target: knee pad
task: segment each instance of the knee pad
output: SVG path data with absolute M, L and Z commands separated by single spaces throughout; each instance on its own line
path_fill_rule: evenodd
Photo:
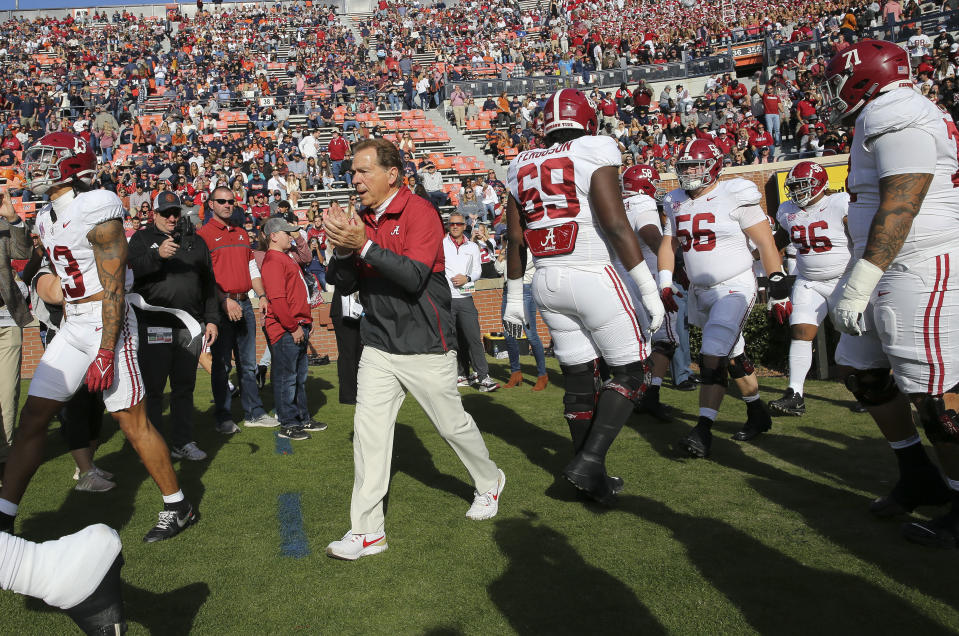
M 959 415 L 953 410 L 947 409 L 941 396 L 928 396 L 919 410 L 919 418 L 930 442 L 934 444 L 959 444 Z
M 889 369 L 867 369 L 865 370 L 855 370 L 846 377 L 845 385 L 863 406 L 879 406 L 891 402 L 900 394 Z
M 652 344 L 652 348 L 653 352 L 659 353 L 671 359 L 673 356 L 677 346 L 675 343 L 664 341 L 657 341 Z
M 755 369 L 753 364 L 745 352 L 729 360 L 728 375 L 734 379 L 738 379 L 751 374 L 755 371 Z
M 705 366 L 703 357 L 701 354 L 699 358 L 701 384 L 705 386 L 708 385 L 718 385 L 724 387 L 728 386 L 727 369 L 726 365 L 721 364 L 717 369 L 712 369 Z
M 567 366 L 560 365 L 565 378 L 564 411 L 564 417 L 568 420 L 592 421 L 598 392 L 598 369 L 596 361 Z
M 651 380 L 650 366 L 645 361 L 639 361 L 622 366 L 610 367 L 612 377 L 601 386 L 603 391 L 613 391 L 634 402 L 641 398 L 645 392 Z

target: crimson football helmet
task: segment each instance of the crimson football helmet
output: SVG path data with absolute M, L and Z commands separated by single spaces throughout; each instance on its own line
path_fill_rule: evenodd
M 96 173 L 97 160 L 89 144 L 80 136 L 67 132 L 54 132 L 44 136 L 37 143 L 26 150 L 23 155 L 23 165 L 27 186 L 33 194 L 44 195 L 54 186 L 70 184 L 76 181 L 88 187 L 92 184 Z
M 659 201 L 663 198 L 665 191 L 660 185 L 660 176 L 657 170 L 649 165 L 643 164 L 639 164 L 630 167 L 622 174 L 623 194 L 631 196 L 638 194 L 645 194 Z
M 824 168 L 814 161 L 802 161 L 790 169 L 785 180 L 785 186 L 788 198 L 801 208 L 805 207 L 829 187 L 828 176 Z
M 866 39 L 843 50 L 834 56 L 825 69 L 825 80 L 820 86 L 820 92 L 832 123 L 836 123 L 859 112 L 867 103 L 885 91 L 904 86 L 912 86 L 910 62 L 908 53 L 898 45 L 885 41 Z
M 555 130 L 566 129 L 582 130 L 591 135 L 596 134 L 598 127 L 596 108 L 594 102 L 579 90 L 573 89 L 562 89 L 552 94 L 548 99 L 544 108 L 544 133 L 548 134 Z
M 710 139 L 698 138 L 687 143 L 683 148 L 676 162 L 676 172 L 680 187 L 687 191 L 694 191 L 712 184 L 717 181 L 722 170 L 722 154 L 716 145 Z

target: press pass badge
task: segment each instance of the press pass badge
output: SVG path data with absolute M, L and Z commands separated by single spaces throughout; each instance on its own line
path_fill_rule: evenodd
M 173 340 L 172 328 L 168 327 L 147 327 L 147 344 L 172 344 Z

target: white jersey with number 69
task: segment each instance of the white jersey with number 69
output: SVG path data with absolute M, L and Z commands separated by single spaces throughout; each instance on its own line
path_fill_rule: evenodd
M 36 227 L 45 251 L 61 282 L 61 287 L 66 301 L 73 302 L 99 293 L 102 289 L 92 246 L 87 236 L 93 227 L 108 220 L 124 218 L 123 203 L 116 194 L 107 190 L 94 190 L 77 194 L 63 213 L 54 214 L 53 205 L 49 203 L 38 213 Z
M 587 135 L 549 148 L 521 152 L 510 163 L 508 171 L 508 186 L 512 195 L 519 204 L 519 210 L 527 229 L 526 238 L 537 268 L 559 266 L 590 270 L 598 270 L 611 263 L 612 254 L 595 220 L 590 204 L 589 194 L 593 173 L 600 167 L 621 165 L 621 152 L 612 137 Z
M 843 220 L 846 218 L 850 196 L 842 191 L 825 196 L 814 204 L 802 209 L 792 201 L 784 202 L 777 211 L 777 221 L 790 238 L 797 255 L 797 272 L 803 279 L 820 281 L 834 279 L 842 275 L 850 258 L 850 252 Z
M 710 191 L 693 200 L 684 189 L 673 190 L 664 197 L 663 206 L 667 219 L 663 235 L 677 238 L 683 251 L 687 274 L 694 285 L 701 287 L 713 286 L 752 269 L 754 259 L 744 229 L 768 220 L 760 205 L 761 195 L 755 184 L 744 179 L 736 178 L 720 182 Z

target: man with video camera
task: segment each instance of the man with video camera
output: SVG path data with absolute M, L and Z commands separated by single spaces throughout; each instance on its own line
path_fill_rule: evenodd
M 128 259 L 134 274 L 133 294 L 139 294 L 152 309 L 141 309 L 138 313 L 140 336 L 139 358 L 145 386 L 148 418 L 158 430 L 167 434 L 173 459 L 204 460 L 207 454 L 197 447 L 193 439 L 194 404 L 193 399 L 198 358 L 202 350 L 217 338 L 219 314 L 210 253 L 206 243 L 197 235 L 188 217 L 181 216 L 182 204 L 176 194 L 167 191 L 159 193 L 153 203 L 154 213 L 153 224 L 134 234 L 129 243 Z M 173 429 L 167 432 L 162 425 L 162 397 L 168 378 L 170 383 L 170 419 Z

